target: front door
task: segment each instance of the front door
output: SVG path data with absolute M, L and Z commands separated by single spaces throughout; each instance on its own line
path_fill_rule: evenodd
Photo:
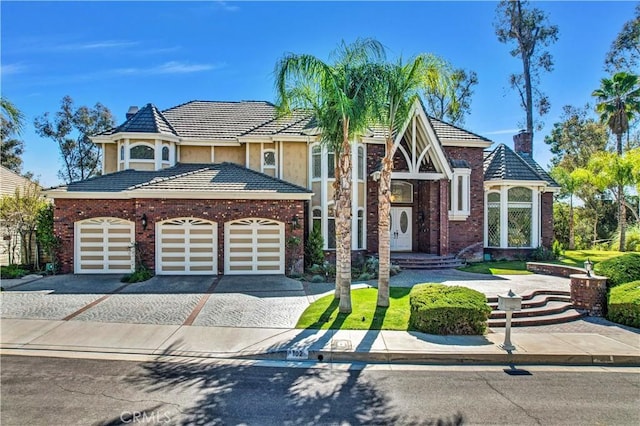
M 390 230 L 391 234 L 390 239 L 390 249 L 393 251 L 412 251 L 412 231 L 411 227 L 412 207 L 391 207 L 391 223 Z

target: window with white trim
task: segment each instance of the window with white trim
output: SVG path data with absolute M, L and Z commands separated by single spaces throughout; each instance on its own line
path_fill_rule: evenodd
M 124 161 L 124 157 L 125 151 L 124 145 L 121 145 L 120 150 L 120 161 Z
M 168 146 L 164 146 L 162 149 L 162 161 L 165 162 L 169 162 L 170 158 L 169 157 L 170 155 L 169 148 Z
M 516 187 L 508 189 L 508 207 L 507 211 L 508 229 L 508 247 L 532 247 L 532 225 L 533 221 L 532 214 L 532 193 L 531 189 L 522 187 Z
M 328 149 L 327 152 L 327 176 L 330 180 L 335 178 L 335 169 L 336 165 L 335 160 L 335 153 L 333 149 Z
M 487 239 L 488 237 L 487 246 L 490 247 L 500 247 L 501 243 L 501 197 L 499 192 L 492 192 L 487 194 Z
M 322 236 L 322 212 L 320 207 L 313 207 L 312 212 L 312 226 L 313 230 L 319 230 Z
M 145 144 L 140 144 L 134 146 L 130 148 L 130 160 L 154 160 L 154 152 L 155 154 L 154 148 Z
M 322 176 L 322 147 L 319 145 L 317 145 L 312 148 L 312 179 L 320 179 Z
M 263 170 L 270 169 L 275 169 L 276 167 L 276 151 L 273 149 L 265 149 L 263 152 Z
M 392 203 L 413 203 L 413 186 L 410 182 L 396 181 L 392 180 L 391 185 L 391 194 L 390 198 Z
M 470 214 L 470 179 L 471 169 L 465 168 L 454 168 L 451 182 L 449 198 L 450 202 L 449 219 L 452 220 L 466 220 Z
M 335 216 L 335 211 L 334 206 L 329 206 L 328 210 L 327 225 L 327 249 L 331 250 L 336 249 L 336 239 Z
M 358 249 L 364 249 L 364 210 L 362 209 L 358 209 L 357 216 L 357 245 Z
M 357 176 L 358 180 L 364 180 L 365 172 L 365 162 L 364 147 L 360 146 L 358 146 L 357 151 Z

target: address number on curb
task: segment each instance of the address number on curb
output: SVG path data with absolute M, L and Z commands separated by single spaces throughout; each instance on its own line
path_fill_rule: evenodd
M 288 349 L 287 351 L 287 355 L 286 359 L 289 360 L 308 360 L 309 354 L 308 349 L 306 348 L 298 348 L 294 349 Z

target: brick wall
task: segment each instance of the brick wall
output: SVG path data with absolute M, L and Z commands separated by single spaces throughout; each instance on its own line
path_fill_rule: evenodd
M 367 147 L 367 169 L 368 173 L 367 180 L 366 200 L 367 240 L 367 253 L 377 253 L 378 249 L 378 182 L 374 180 L 370 175 L 373 171 L 379 168 L 379 164 L 384 156 L 385 146 L 378 144 L 369 144 Z
M 605 316 L 607 307 L 607 277 L 589 277 L 584 274 L 570 275 L 570 291 L 573 304 L 576 309 L 585 310 L 591 316 Z
M 451 159 L 466 160 L 472 168 L 470 179 L 470 216 L 464 221 L 448 221 L 449 239 L 449 252 L 455 254 L 474 245 L 479 247 L 478 243 L 484 241 L 484 198 L 483 175 L 483 148 L 455 147 L 444 147 L 446 153 Z M 473 258 L 482 259 L 482 252 L 481 248 L 469 254 Z M 445 199 L 448 200 L 448 193 Z
M 54 230 L 62 241 L 59 253 L 62 272 L 67 273 L 73 272 L 74 240 L 74 222 L 95 217 L 116 217 L 133 221 L 135 225 L 135 237 L 140 246 L 145 265 L 151 269 L 155 270 L 155 224 L 166 219 L 182 217 L 195 217 L 218 222 L 218 269 L 221 274 L 224 269 L 224 223 L 228 221 L 253 217 L 271 219 L 285 223 L 285 241 L 294 236 L 300 238 L 301 243 L 293 248 L 287 245 L 285 263 L 287 267 L 303 256 L 303 247 L 304 201 L 278 200 L 178 200 L 156 199 L 114 200 L 78 200 L 56 199 L 55 203 Z M 291 220 L 294 215 L 298 216 L 301 226 L 296 230 L 291 229 Z M 146 214 L 148 219 L 147 229 L 143 231 L 140 221 L 141 214 Z

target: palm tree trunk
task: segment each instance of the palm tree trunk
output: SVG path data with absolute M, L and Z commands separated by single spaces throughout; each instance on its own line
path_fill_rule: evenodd
M 340 154 L 338 163 L 339 171 L 337 178 L 339 184 L 336 202 L 336 285 L 340 290 L 340 295 L 339 312 L 348 314 L 352 312 L 351 297 L 351 257 L 352 235 L 351 231 L 352 185 L 352 159 L 350 145 L 348 137 L 345 131 L 342 147 Z
M 624 252 L 626 245 L 626 206 L 624 200 L 624 188 L 622 184 L 619 184 L 617 189 L 618 191 L 618 199 L 619 215 L 618 219 L 620 232 L 619 251 Z
M 378 196 L 378 251 L 379 261 L 377 306 L 382 307 L 389 307 L 389 301 L 390 258 L 390 211 L 391 175 L 393 164 L 391 153 L 393 146 L 393 138 L 387 139 L 385 156 L 382 162 L 382 168 L 380 178 Z

